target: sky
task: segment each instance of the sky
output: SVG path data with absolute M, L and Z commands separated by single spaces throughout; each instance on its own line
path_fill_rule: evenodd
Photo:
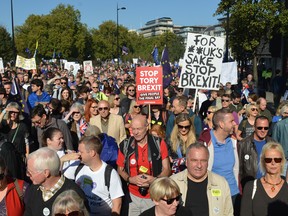
M 172 18 L 174 25 L 184 26 L 187 25 L 214 25 L 218 23 L 218 17 L 213 16 L 216 10 L 220 0 L 181 0 L 177 1 L 171 0 L 108 0 L 50 0 L 46 1 L 40 0 L 13 0 L 14 22 L 14 26 L 23 25 L 30 14 L 41 15 L 46 15 L 59 4 L 69 4 L 80 11 L 81 15 L 81 22 L 87 24 L 88 28 L 97 28 L 105 21 L 111 20 L 116 22 L 117 12 L 117 2 L 119 8 L 126 7 L 126 10 L 119 10 L 119 24 L 131 29 L 139 29 L 145 26 L 146 22 L 155 19 L 163 17 L 168 17 Z M 0 25 L 3 26 L 11 33 L 11 9 L 10 4 L 11 0 L 2 0 L 0 3 Z

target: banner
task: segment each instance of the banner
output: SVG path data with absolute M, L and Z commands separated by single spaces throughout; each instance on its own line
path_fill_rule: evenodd
M 86 73 L 91 72 L 92 74 L 93 70 L 93 66 L 92 61 L 84 61 L 83 64 L 84 69 L 84 73 Z
M 0 73 L 4 73 L 4 67 L 3 60 L 0 56 Z
M 137 104 L 159 104 L 159 105 L 163 104 L 163 81 L 162 77 L 163 73 L 162 71 L 162 67 L 137 67 L 136 70 L 136 88 L 137 86 L 136 94 L 136 98 Z
M 222 70 L 220 78 L 220 83 L 221 83 L 225 86 L 226 83 L 229 82 L 231 82 L 232 85 L 239 83 L 237 82 L 238 77 L 237 68 L 237 62 L 225 62 L 227 63 L 222 63 Z
M 73 76 L 76 76 L 78 71 L 80 68 L 80 64 L 77 63 L 77 64 L 74 62 L 65 62 L 64 67 L 64 69 L 67 69 L 70 74 L 71 72 L 75 75 Z
M 220 75 L 222 67 L 223 53 L 224 42 L 224 38 L 216 37 L 205 35 L 200 34 L 188 33 L 187 40 L 187 44 L 185 53 L 184 57 L 184 61 L 179 83 L 179 87 L 185 88 L 202 89 L 211 89 L 217 90 L 219 89 Z
M 17 56 L 16 61 L 16 65 L 14 66 L 22 68 L 26 70 L 29 70 L 36 69 L 36 63 L 35 58 L 25 58 L 18 55 Z

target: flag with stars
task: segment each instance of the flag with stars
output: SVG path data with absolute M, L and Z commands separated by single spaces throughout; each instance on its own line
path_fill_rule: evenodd
M 168 47 L 167 49 L 166 45 L 162 53 L 161 64 L 163 68 L 163 88 L 164 88 L 168 87 L 173 78 L 171 74 L 171 70 L 169 58 Z
M 159 65 L 158 54 L 158 48 L 155 46 L 151 54 L 153 57 L 153 58 L 155 65 Z

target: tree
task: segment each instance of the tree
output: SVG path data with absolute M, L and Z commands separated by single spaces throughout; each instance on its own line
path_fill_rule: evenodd
M 270 41 L 277 30 L 281 24 L 279 17 L 280 12 L 286 10 L 282 1 L 268 0 L 222 0 L 219 5 L 216 14 L 225 14 L 228 9 L 231 15 L 229 26 L 229 45 L 231 46 L 233 54 L 238 61 L 245 60 L 249 55 L 253 60 L 253 71 L 254 77 L 257 81 L 257 65 L 258 61 L 257 57 L 257 50 L 261 49 L 261 45 L 266 43 Z
M 30 15 L 22 26 L 16 27 L 16 45 L 20 54 L 25 55 L 24 50 L 27 48 L 34 51 L 37 40 L 39 45 L 38 52 L 41 57 L 47 58 L 51 58 L 54 51 L 57 53 L 61 53 L 64 58 L 75 60 L 83 60 L 92 53 L 91 48 L 92 47 L 89 41 L 91 37 L 86 25 L 82 24 L 80 21 L 81 16 L 79 10 L 74 10 L 74 7 L 70 5 L 67 6 L 60 4 L 47 15 L 38 16 L 34 15 Z
M 13 58 L 13 52 L 12 39 L 10 35 L 7 31 L 3 26 L 0 26 L 0 42 L 1 40 L 0 49 L 0 57 L 2 57 L 4 64 L 11 61 Z

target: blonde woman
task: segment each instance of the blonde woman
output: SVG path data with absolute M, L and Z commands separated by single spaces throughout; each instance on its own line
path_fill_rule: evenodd
M 175 123 L 170 138 L 170 143 L 169 141 L 171 159 L 173 164 L 172 167 L 172 173 L 176 173 L 186 168 L 184 164 L 185 160 L 186 152 L 187 147 L 196 141 L 196 139 L 195 130 L 191 119 L 188 114 L 184 113 L 182 113 L 176 116 Z
M 236 134 L 238 140 L 241 140 L 246 137 L 251 135 L 254 131 L 254 125 L 256 117 L 258 116 L 259 112 L 258 108 L 255 103 L 250 103 L 252 104 L 248 104 L 246 108 L 246 113 L 247 119 L 242 120 L 238 127 Z
M 217 106 L 209 106 L 208 110 L 207 111 L 207 115 L 205 119 L 204 120 L 204 129 L 212 129 L 213 127 L 213 123 L 212 121 L 214 113 L 215 112 L 219 109 Z

